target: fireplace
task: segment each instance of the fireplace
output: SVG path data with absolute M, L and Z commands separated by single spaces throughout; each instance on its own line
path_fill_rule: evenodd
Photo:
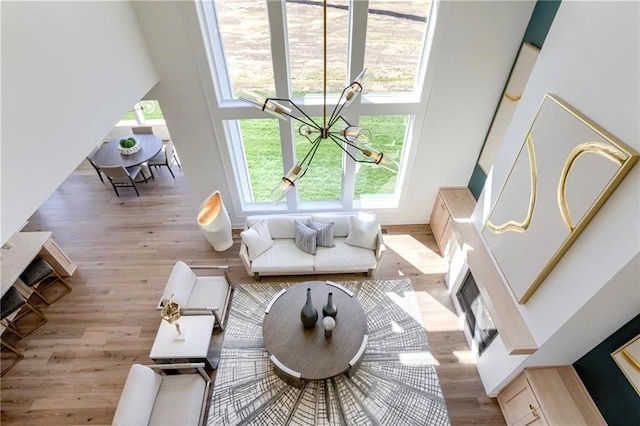
M 480 293 L 474 278 L 470 271 L 469 271 L 456 295 L 466 319 L 468 329 L 472 339 L 477 345 L 479 353 L 482 353 L 495 337 L 498 333 L 489 311 Z

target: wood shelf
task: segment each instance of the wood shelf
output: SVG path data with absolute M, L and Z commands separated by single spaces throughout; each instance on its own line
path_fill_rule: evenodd
M 485 247 L 480 236 L 471 220 L 471 216 L 475 205 L 475 201 L 466 187 L 462 188 L 441 188 L 439 194 L 450 213 L 449 230 L 463 249 L 466 262 L 471 271 L 508 353 L 514 355 L 532 354 L 538 349 L 537 345 L 503 279 L 493 262 L 491 256 Z

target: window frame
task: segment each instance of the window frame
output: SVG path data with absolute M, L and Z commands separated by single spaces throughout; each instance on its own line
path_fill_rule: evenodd
M 398 208 L 411 153 L 415 151 L 424 120 L 426 108 L 426 94 L 429 90 L 426 86 L 425 79 L 433 34 L 433 29 L 438 0 L 430 2 L 427 21 L 422 42 L 422 51 L 417 67 L 413 92 L 364 94 L 349 107 L 346 115 L 352 124 L 357 125 L 361 116 L 407 115 L 407 124 L 403 145 L 401 163 L 393 196 L 383 196 L 378 199 L 354 200 L 356 162 L 352 161 L 343 161 L 342 194 L 339 201 L 307 201 L 299 199 L 296 186 L 278 206 L 270 202 L 254 202 L 238 120 L 272 118 L 260 110 L 237 99 L 232 98 L 233 92 L 220 32 L 212 29 L 219 21 L 213 0 L 208 2 L 197 2 L 202 33 L 205 40 L 217 103 L 212 119 L 216 128 L 223 128 L 226 148 L 222 151 L 229 154 L 231 176 L 240 194 L 239 201 L 242 212 L 267 211 L 349 210 L 367 208 Z M 276 80 L 274 97 L 291 99 L 310 116 L 322 115 L 322 96 L 310 96 L 295 98 L 289 96 L 290 73 L 287 48 L 287 22 L 285 1 L 272 1 L 266 1 L 271 39 L 271 51 L 274 75 L 287 76 Z M 364 65 L 369 0 L 350 0 L 347 74 L 352 80 L 362 69 Z M 284 173 L 296 162 L 294 134 L 297 130 L 296 122 L 279 120 Z M 335 105 L 338 96 L 327 96 L 327 105 Z

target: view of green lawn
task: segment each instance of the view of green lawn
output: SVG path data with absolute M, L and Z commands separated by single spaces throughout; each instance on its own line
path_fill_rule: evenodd
M 284 172 L 283 167 L 278 123 L 276 119 L 265 118 L 253 120 L 241 120 L 240 123 L 254 201 L 269 201 L 269 196 L 274 187 L 281 181 Z M 323 140 L 305 177 L 298 182 L 298 189 L 301 199 L 308 201 L 336 200 L 340 199 L 342 187 L 342 163 L 344 154 L 332 140 Z M 372 131 L 371 140 L 372 146 L 390 158 L 400 160 L 406 125 L 406 116 L 383 116 L 379 117 L 362 117 L 359 125 Z M 358 162 L 354 195 L 354 199 L 366 198 L 368 194 L 393 194 L 397 176 L 393 173 L 375 165 Z M 146 120 L 163 119 L 158 101 L 141 101 L 143 108 L 142 112 Z M 296 159 L 301 160 L 311 147 L 310 142 L 298 134 L 297 129 L 299 123 L 296 122 Z M 124 115 L 123 120 L 136 120 L 135 114 L 133 110 Z M 317 122 L 322 122 L 322 118 L 317 118 Z
M 240 124 L 253 193 L 255 201 L 267 201 L 272 190 L 280 181 L 283 175 L 283 170 L 280 139 L 277 119 L 261 119 L 259 120 L 241 120 Z M 332 141 L 328 139 L 322 142 L 305 177 L 298 182 L 298 188 L 301 199 L 309 201 L 320 200 L 336 200 L 340 198 L 343 154 L 339 147 Z M 360 126 L 372 130 L 372 145 L 390 158 L 400 160 L 407 118 L 403 116 L 384 116 L 380 117 L 361 117 Z M 369 194 L 393 194 L 397 176 L 393 173 L 374 164 L 358 163 L 354 199 L 360 199 Z M 311 147 L 307 139 L 298 135 L 296 130 L 296 159 L 301 160 Z M 332 180 L 326 177 L 333 176 Z
M 157 100 L 146 100 L 139 103 L 142 107 L 142 113 L 144 116 L 145 120 L 162 120 L 163 116 L 159 104 Z M 131 120 L 135 121 L 136 119 L 134 110 L 130 110 L 121 120 Z

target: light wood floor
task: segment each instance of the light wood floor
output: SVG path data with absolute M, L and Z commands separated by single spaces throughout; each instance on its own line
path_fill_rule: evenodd
M 49 230 L 58 244 L 78 265 L 78 269 L 69 282 L 74 290 L 53 305 L 43 309 L 49 322 L 21 341 L 11 340 L 8 332 L 3 335 L 25 353 L 25 357 L 1 379 L 1 421 L 3 425 L 38 425 L 110 424 L 129 368 L 134 363 L 151 363 L 148 355 L 161 319 L 154 308 L 175 260 L 230 265 L 232 283 L 251 282 L 238 257 L 239 240 L 226 252 L 216 253 L 202 237 L 195 222 L 196 202 L 191 199 L 184 177 L 177 167 L 175 182 L 166 169 L 160 169 L 154 182 L 139 184 L 140 198 L 131 189 L 122 189 L 118 199 L 109 184 L 102 184 L 91 167 L 83 163 L 29 220 L 26 231 Z M 410 277 L 416 290 L 431 348 L 438 363 L 437 371 L 453 425 L 478 424 L 505 424 L 496 400 L 486 397 L 444 282 L 445 268 L 428 225 L 407 226 L 388 226 L 387 249 L 382 266 L 374 278 Z M 367 279 L 359 275 L 334 275 L 330 279 Z M 313 277 L 286 277 L 288 281 L 302 281 Z

